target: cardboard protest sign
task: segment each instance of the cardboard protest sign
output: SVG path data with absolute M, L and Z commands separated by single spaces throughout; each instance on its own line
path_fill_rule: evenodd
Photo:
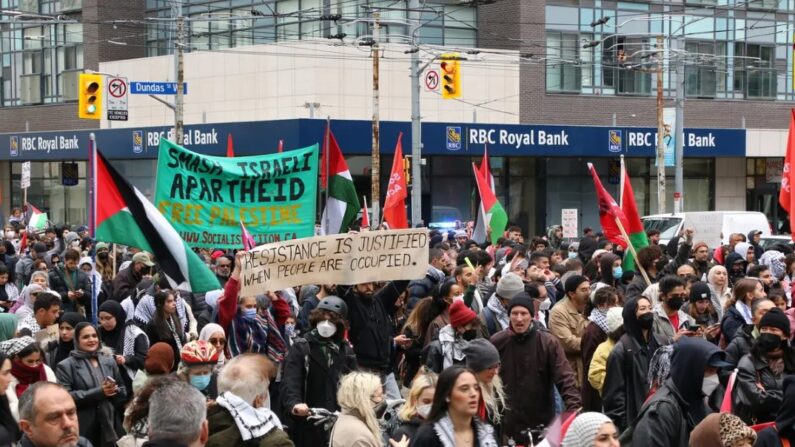
M 426 273 L 428 262 L 428 245 L 429 241 L 427 229 L 407 229 L 405 230 L 379 231 L 313 237 L 262 245 L 246 253 L 242 261 L 241 281 L 241 294 L 248 296 L 305 284 L 329 284 L 350 285 L 367 282 L 422 278 Z
M 155 197 L 155 205 L 191 247 L 236 249 L 242 247 L 241 224 L 242 222 L 259 244 L 313 236 L 318 172 L 318 145 L 282 153 L 232 158 L 208 156 L 192 152 L 165 139 L 160 139 Z

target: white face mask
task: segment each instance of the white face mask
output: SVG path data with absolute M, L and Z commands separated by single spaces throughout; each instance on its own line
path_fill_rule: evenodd
M 426 419 L 427 419 L 428 415 L 430 412 L 432 404 L 424 404 L 426 405 L 421 405 L 416 408 L 417 413 L 421 418 Z
M 328 338 L 333 336 L 336 332 L 337 328 L 334 324 L 327 320 L 324 320 L 317 324 L 317 329 L 320 336 L 324 338 Z
M 457 295 L 453 297 L 453 302 L 460 301 L 462 301 L 464 297 L 464 296 L 462 293 L 461 295 Z
M 550 309 L 551 307 L 551 302 L 550 298 L 546 298 L 541 304 L 540 306 L 540 310 L 542 311 L 546 311 Z
M 15 238 L 15 233 L 12 231 L 6 231 L 5 234 L 6 239 L 8 239 L 10 240 Z
M 720 382 L 717 373 L 707 377 L 704 377 L 702 385 L 702 391 L 705 396 L 710 396 L 712 393 L 718 386 Z

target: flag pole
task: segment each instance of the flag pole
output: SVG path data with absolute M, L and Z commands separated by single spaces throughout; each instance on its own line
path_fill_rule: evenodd
M 636 261 L 639 260 L 635 249 L 623 225 L 618 217 L 616 217 L 615 221 L 621 233 L 623 238 L 627 241 L 627 247 Z M 647 273 L 644 268 L 639 262 L 635 262 L 640 271 L 648 287 L 652 284 L 649 278 Z
M 625 183 L 625 169 L 624 156 L 622 153 L 620 156 L 620 166 L 619 201 L 619 207 L 623 208 L 624 193 Z
M 326 182 L 325 193 L 325 207 L 328 208 L 329 197 L 330 181 L 329 175 L 330 157 L 330 136 L 331 132 L 330 127 L 330 116 L 327 116 L 327 123 L 325 138 L 326 155 L 324 161 L 324 170 Z M 325 225 L 324 227 L 327 233 L 329 230 L 329 218 L 328 213 L 325 213 Z M 321 213 L 321 218 L 323 215 Z

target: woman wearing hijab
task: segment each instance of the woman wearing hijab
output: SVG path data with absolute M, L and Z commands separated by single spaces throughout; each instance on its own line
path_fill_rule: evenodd
M 91 257 L 84 257 L 80 259 L 78 266 L 82 272 L 86 274 L 92 295 L 92 302 L 99 303 L 103 303 L 107 297 L 104 294 L 102 285 L 103 283 L 101 274 L 97 272 L 94 266 L 94 263 Z
M 644 296 L 627 301 L 622 312 L 624 332 L 616 344 L 608 358 L 602 398 L 605 411 L 622 431 L 636 418 L 648 394 L 647 378 L 651 359 L 659 344 L 652 333 L 654 318 L 651 302 Z
M 97 447 L 114 446 L 123 431 L 122 426 L 123 406 L 127 399 L 127 395 L 122 376 L 113 357 L 101 353 L 99 337 L 96 330 L 90 323 L 82 322 L 75 327 L 75 349 L 70 353 L 70 357 L 57 365 L 56 374 L 59 383 L 65 387 L 72 396 L 77 407 L 80 434 Z
M 175 360 L 173 350 L 169 344 L 160 342 L 152 345 L 148 350 L 143 369 L 140 369 L 133 380 L 133 394 L 137 394 L 142 388 L 154 378 L 162 376 L 169 375 L 175 367 Z
M 225 353 L 227 342 L 227 338 L 225 332 L 221 326 L 215 323 L 207 323 L 202 329 L 199 335 L 199 339 L 207 342 L 211 344 L 219 354 L 218 360 L 214 369 L 217 371 L 225 364 Z
M 99 332 L 101 341 L 104 346 L 112 349 L 114 359 L 119 368 L 123 370 L 124 385 L 127 389 L 131 388 L 132 380 L 139 369 L 143 367 L 149 345 L 149 341 L 146 334 L 128 318 L 121 305 L 115 301 L 109 300 L 102 303 L 98 308 Z
M 0 351 L 6 354 L 11 360 L 12 365 L 10 382 L 7 387 L 6 395 L 13 417 L 18 420 L 18 406 L 19 398 L 30 385 L 40 381 L 56 382 L 56 375 L 44 362 L 44 354 L 36 341 L 32 337 L 26 336 L 0 343 Z
M 730 413 L 713 413 L 706 417 L 702 422 L 698 424 L 690 435 L 690 445 L 701 447 L 752 447 L 757 438 L 756 432 L 745 424 L 741 419 Z
M 16 304 L 12 307 L 11 312 L 17 315 L 18 321 L 22 321 L 29 315 L 33 314 L 33 304 L 38 294 L 46 291 L 47 289 L 36 283 L 32 283 L 23 289 Z
M 692 338 L 684 337 L 675 344 L 671 360 L 670 376 L 663 385 L 643 406 L 631 436 L 633 440 L 642 441 L 646 447 L 689 447 L 689 433 L 711 412 L 705 403 L 705 397 L 709 397 L 719 384 L 717 369 L 728 366 L 724 359 L 725 353 L 709 342 L 701 338 Z
M 70 352 L 74 349 L 74 330 L 78 323 L 87 321 L 84 316 L 76 312 L 66 312 L 59 317 L 59 338 L 58 342 L 52 345 L 46 356 L 47 364 L 53 369 L 57 364 L 69 357 Z
M 153 319 L 147 325 L 145 331 L 151 345 L 160 342 L 164 342 L 170 345 L 174 352 L 174 358 L 178 359 L 182 348 L 186 341 L 183 324 L 177 312 L 175 296 L 170 290 L 161 290 L 155 294 L 154 300 L 155 306 L 155 311 Z
M 8 393 L 9 384 L 12 379 L 11 371 L 12 367 L 12 361 L 4 354 L 0 352 L 0 445 L 13 445 L 20 439 L 21 435 L 16 418 L 13 415 L 9 404 Z
M 18 324 L 18 317 L 16 314 L 4 313 L 0 313 L 0 342 L 12 339 L 16 336 L 16 331 Z
M 726 304 L 732 297 L 732 292 L 729 283 L 728 273 L 725 267 L 720 265 L 716 265 L 709 270 L 707 277 L 707 282 L 712 293 L 711 300 L 713 305 L 718 313 L 719 322 L 723 317 L 724 311 Z
M 562 447 L 620 447 L 617 430 L 611 419 L 603 414 L 596 412 L 586 412 L 578 415 L 571 424 L 568 429 L 562 442 Z

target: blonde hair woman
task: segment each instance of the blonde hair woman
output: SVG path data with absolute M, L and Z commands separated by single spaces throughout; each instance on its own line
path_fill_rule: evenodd
M 383 415 L 387 404 L 383 391 L 380 378 L 374 374 L 362 372 L 352 372 L 342 378 L 337 394 L 337 399 L 341 412 L 332 430 L 330 447 L 383 447 L 382 438 L 378 422 L 378 418 Z M 390 440 L 392 446 L 407 447 L 408 441 L 398 443 Z
M 414 379 L 405 403 L 399 412 L 398 416 L 401 422 L 400 427 L 390 436 L 394 440 L 398 440 L 402 439 L 404 435 L 411 440 L 421 424 L 424 423 L 430 411 L 432 405 L 436 384 L 436 375 L 432 373 L 418 374 Z

